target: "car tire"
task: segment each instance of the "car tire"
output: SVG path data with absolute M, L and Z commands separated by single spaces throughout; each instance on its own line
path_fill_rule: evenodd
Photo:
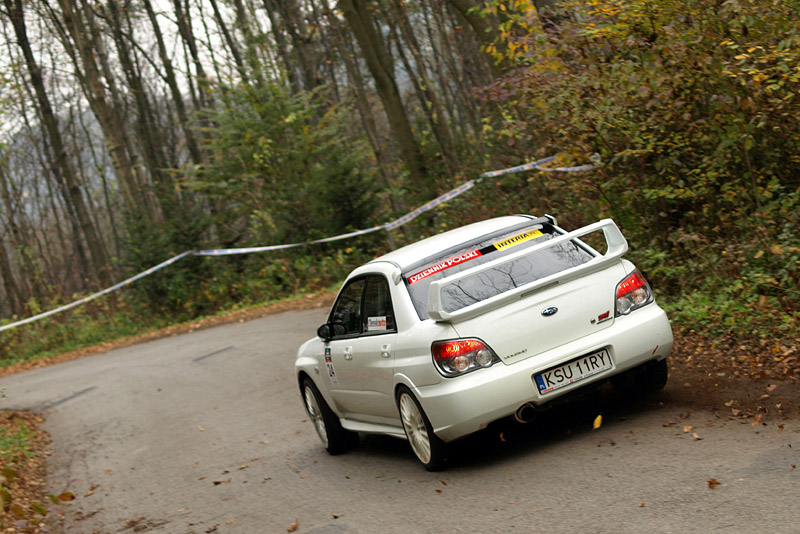
M 302 393 L 306 411 L 312 422 L 323 445 L 329 454 L 334 455 L 340 454 L 354 447 L 358 441 L 358 434 L 344 429 L 335 413 L 330 408 L 314 383 L 309 377 L 303 379 Z
M 437 471 L 443 468 L 445 463 L 446 445 L 432 430 L 432 425 L 418 401 L 408 388 L 402 387 L 398 390 L 396 399 L 401 421 L 407 438 L 412 450 L 427 471 Z
M 620 391 L 625 394 L 638 397 L 658 392 L 664 388 L 668 380 L 668 368 L 667 359 L 666 358 L 656 361 L 650 361 L 643 364 L 621 374 L 611 379 L 613 385 Z

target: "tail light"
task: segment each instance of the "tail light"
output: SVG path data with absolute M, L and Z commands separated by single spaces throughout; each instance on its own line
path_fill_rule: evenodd
M 616 316 L 626 315 L 633 311 L 646 305 L 653 301 L 653 297 L 652 292 L 646 280 L 638 270 L 635 270 L 618 284 L 616 288 Z
M 496 354 L 482 340 L 471 338 L 454 340 L 434 342 L 431 349 L 434 363 L 439 372 L 447 377 L 454 377 L 481 368 L 489 367 L 495 363 L 500 361 Z

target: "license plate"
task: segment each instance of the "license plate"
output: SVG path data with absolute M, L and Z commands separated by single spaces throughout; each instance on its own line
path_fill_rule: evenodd
M 611 369 L 613 366 L 609 353 L 605 348 L 596 352 L 580 358 L 561 366 L 536 375 L 535 380 L 540 393 L 545 394 L 574 383 L 580 380 Z

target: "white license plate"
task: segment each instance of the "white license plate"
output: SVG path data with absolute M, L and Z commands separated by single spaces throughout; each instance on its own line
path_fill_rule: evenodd
M 545 372 L 535 375 L 535 381 L 541 394 L 548 393 L 576 382 L 582 379 L 592 376 L 610 369 L 613 367 L 610 355 L 606 349 L 601 350 Z

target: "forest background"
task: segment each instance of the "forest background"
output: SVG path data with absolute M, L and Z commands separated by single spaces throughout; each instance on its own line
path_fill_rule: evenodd
M 611 216 L 632 244 L 629 257 L 644 271 L 680 335 L 699 336 L 777 359 L 792 356 L 800 339 L 800 238 L 800 0 L 757 0 L 338 0 L 2 0 L 0 48 L 0 324 L 7 324 L 86 295 L 188 250 L 268 245 L 311 240 L 381 224 L 482 173 L 558 153 L 562 164 L 603 163 L 597 170 L 571 174 L 525 173 L 489 180 L 393 234 L 399 245 L 469 222 L 507 213 L 550 213 L 568 230 Z M 389 250 L 385 232 L 344 241 L 277 252 L 215 258 L 189 257 L 100 300 L 50 318 L 0 333 L 0 366 L 336 285 L 353 267 Z

